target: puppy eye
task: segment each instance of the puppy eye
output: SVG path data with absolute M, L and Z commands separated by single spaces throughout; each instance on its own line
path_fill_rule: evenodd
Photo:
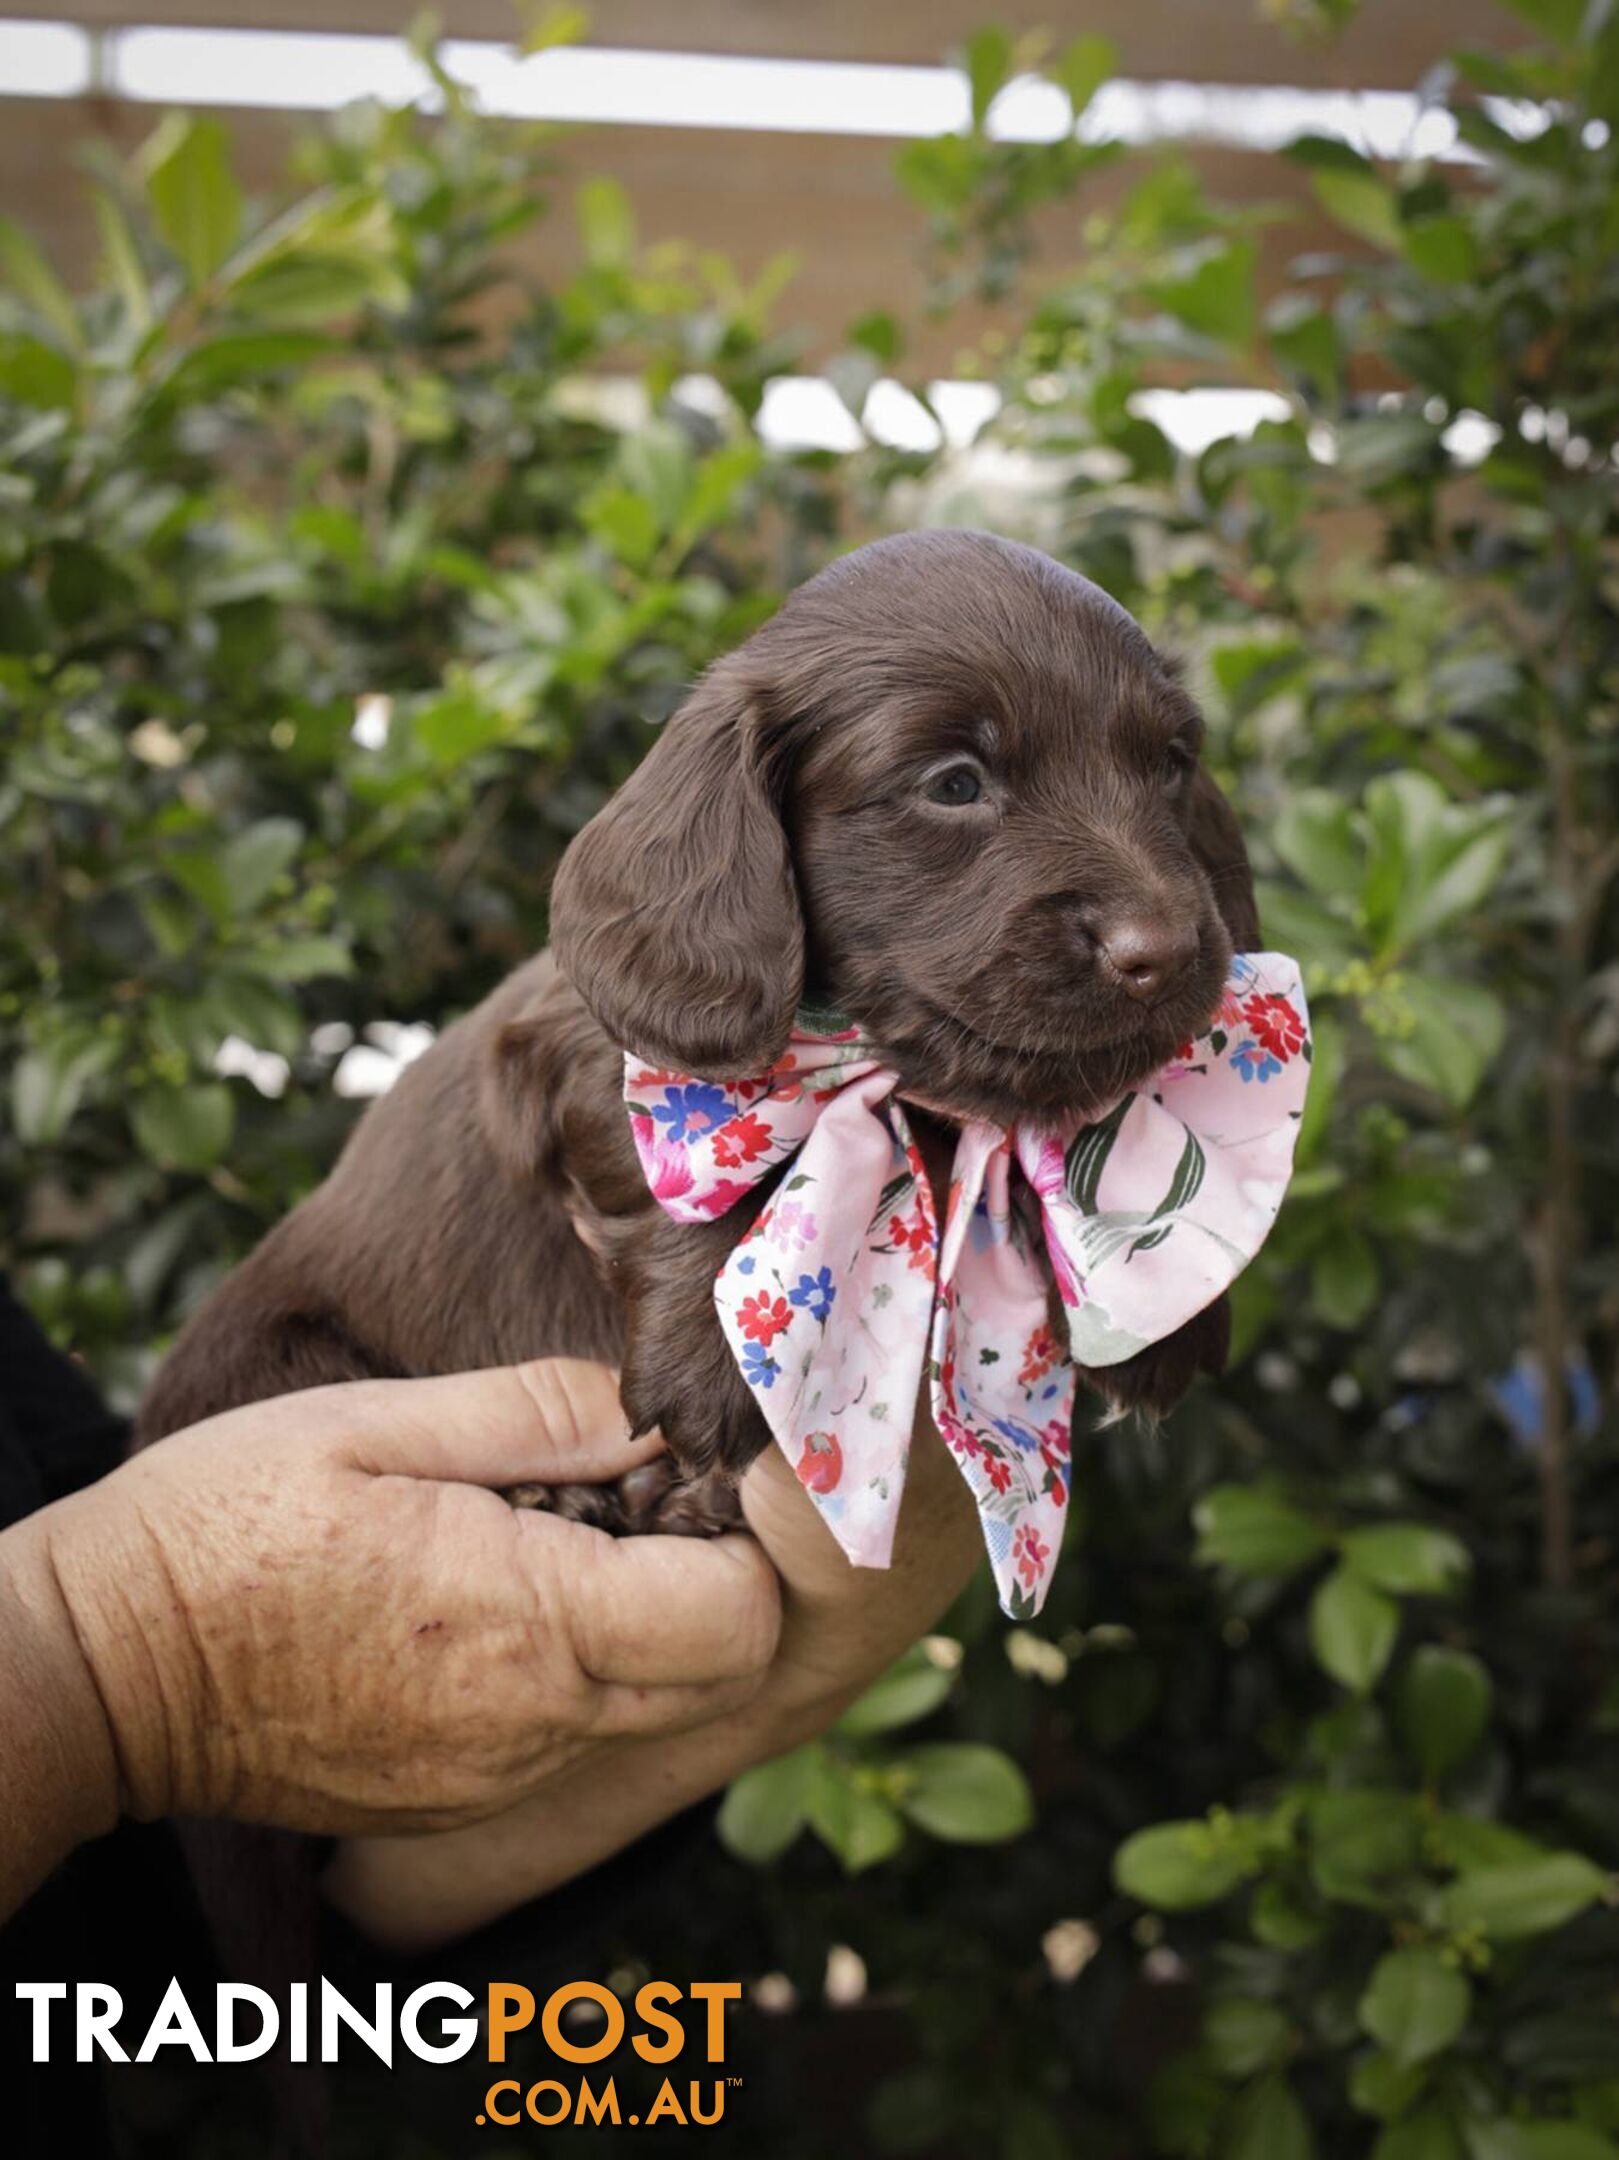
M 1190 775 L 1194 761 L 1194 754 L 1186 744 L 1176 743 L 1168 747 L 1160 768 L 1161 783 L 1167 792 L 1173 793 L 1178 792 Z
M 934 776 L 927 788 L 928 799 L 945 806 L 956 807 L 968 805 L 980 800 L 983 794 L 983 779 L 977 768 L 968 764 L 960 764 Z

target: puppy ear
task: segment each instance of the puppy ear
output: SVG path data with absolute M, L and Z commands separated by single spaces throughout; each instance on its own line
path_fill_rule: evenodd
M 778 801 L 771 742 L 756 702 L 738 675 L 723 664 L 700 683 L 630 779 L 571 844 L 558 871 L 551 900 L 551 937 L 560 965 L 609 1036 L 623 1049 L 702 1078 L 735 1078 L 761 1072 L 783 1053 L 802 994 L 804 927 Z
M 1262 942 L 1252 871 L 1239 823 L 1227 799 L 1201 763 L 1193 774 L 1188 831 L 1192 849 L 1211 882 L 1217 906 L 1237 952 L 1258 950 Z

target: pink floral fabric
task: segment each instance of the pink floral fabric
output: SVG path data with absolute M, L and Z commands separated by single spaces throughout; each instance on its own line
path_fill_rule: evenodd
M 626 1060 L 625 1098 L 651 1191 L 674 1218 L 695 1222 L 719 1217 L 785 1164 L 787 1171 L 717 1277 L 721 1325 L 773 1433 L 852 1563 L 889 1565 L 919 1388 L 926 1370 L 935 1421 L 975 1497 L 1003 1609 L 1020 1618 L 1040 1611 L 1060 1546 L 1069 1489 L 1074 1368 L 1114 1365 L 1174 1331 L 1215 1299 L 1265 1241 L 1290 1175 L 1312 1048 L 1297 964 L 1277 953 L 1237 957 L 1212 1027 L 1096 1122 L 1044 1130 L 963 1125 L 943 1228 L 890 1071 L 859 1032 L 793 1034 L 787 1054 L 765 1075 L 721 1085 Z M 1052 1330 L 1042 1246 L 1067 1318 L 1066 1342 Z

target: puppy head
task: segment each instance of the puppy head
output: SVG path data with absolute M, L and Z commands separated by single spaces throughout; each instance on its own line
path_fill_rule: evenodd
M 1133 620 L 1091 583 L 1034 551 L 981 534 L 935 531 L 874 543 L 840 560 L 800 589 L 754 638 L 710 672 L 629 782 L 568 850 L 553 893 L 553 937 L 562 965 L 613 1039 L 642 1055 L 709 1078 L 757 1073 L 781 1054 L 801 1000 L 833 1005 L 866 1028 L 909 1092 L 950 1113 L 1000 1119 L 1094 1109 L 1141 1080 L 1212 1016 L 1234 947 L 1258 942 L 1251 881 L 1235 818 L 1199 765 L 1200 716 Z

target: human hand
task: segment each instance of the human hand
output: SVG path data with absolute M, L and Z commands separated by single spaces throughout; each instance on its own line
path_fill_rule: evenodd
M 747 1702 L 770 1662 L 780 1623 L 776 1576 L 751 1538 L 616 1540 L 555 1517 L 511 1510 L 491 1486 L 612 1477 L 657 1453 L 657 1439 L 630 1443 L 611 1374 L 583 1361 L 559 1359 L 450 1378 L 326 1387 L 243 1408 L 162 1440 L 94 1487 L 32 1517 L 105 1717 L 124 1807 L 137 1815 L 214 1814 L 320 1832 L 415 1831 L 473 1823 L 532 1796 L 601 1741 L 687 1728 Z
M 327 1894 L 358 1926 L 397 1947 L 419 1950 L 465 1932 L 583 1872 L 675 1812 L 714 1791 L 747 1767 L 798 1745 L 830 1723 L 940 1616 L 983 1558 L 982 1531 L 967 1488 L 924 1407 L 919 1409 L 891 1568 L 883 1571 L 851 1567 L 779 1449 L 768 1447 L 743 1480 L 742 1501 L 749 1526 L 780 1575 L 783 1613 L 779 1647 L 762 1687 L 740 1710 L 703 1719 L 678 1735 L 621 1739 L 605 1743 L 547 1785 L 542 1794 L 495 1817 L 431 1838 L 363 1837 L 342 1844 L 325 1879 Z

